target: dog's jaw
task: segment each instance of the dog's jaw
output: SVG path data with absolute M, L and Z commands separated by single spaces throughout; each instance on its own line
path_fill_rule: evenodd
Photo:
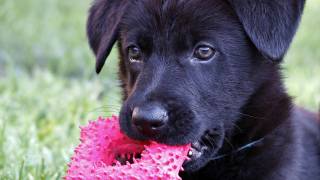
M 215 129 L 211 129 L 213 130 L 208 130 L 202 135 L 200 139 L 192 143 L 192 145 L 188 155 L 190 159 L 186 161 L 185 160 L 184 166 L 183 166 L 186 172 L 194 172 L 200 169 L 205 166 L 209 161 L 209 159 L 217 155 L 219 151 L 223 144 L 225 137 L 224 133 L 225 134 L 223 130 Z

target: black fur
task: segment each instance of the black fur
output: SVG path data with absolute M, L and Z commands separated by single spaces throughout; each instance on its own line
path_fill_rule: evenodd
M 174 145 L 201 142 L 201 146 L 206 148 L 200 157 L 184 163 L 186 171 L 180 174 L 183 179 L 246 180 L 315 180 L 320 179 L 320 127 L 316 120 L 316 115 L 295 107 L 292 103 L 283 86 L 280 69 L 280 63 L 290 44 L 298 26 L 304 6 L 304 0 L 136 0 L 96 0 L 91 8 L 87 28 L 90 45 L 97 57 L 97 73 L 100 71 L 113 45 L 117 40 L 120 57 L 119 77 L 122 83 L 124 103 L 120 113 L 120 128 L 130 137 L 143 140 L 147 139 Z M 158 134 L 150 136 L 141 134 L 132 127 L 131 118 L 134 106 L 156 102 L 164 105 L 169 115 L 169 122 Z M 200 63 L 192 56 L 195 46 L 200 42 L 207 42 L 215 48 L 216 53 L 210 61 Z M 230 151 L 265 136 L 262 144 L 245 152 L 214 161 L 208 161 L 213 157 Z M 128 49 L 133 43 L 143 51 L 142 63 L 129 63 Z

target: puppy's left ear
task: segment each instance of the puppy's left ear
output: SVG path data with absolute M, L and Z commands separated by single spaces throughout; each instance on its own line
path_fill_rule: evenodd
M 229 0 L 230 4 L 234 9 L 239 18 L 247 34 L 253 43 L 262 54 L 264 56 L 269 59 L 274 60 L 281 60 L 289 47 L 292 40 L 298 27 L 305 2 L 305 0 Z

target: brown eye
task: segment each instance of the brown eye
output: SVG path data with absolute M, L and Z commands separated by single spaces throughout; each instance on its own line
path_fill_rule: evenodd
M 128 48 L 128 56 L 130 61 L 133 62 L 140 62 L 141 60 L 141 52 L 139 48 L 135 46 L 132 46 Z
M 195 49 L 194 56 L 195 57 L 200 60 L 203 61 L 209 60 L 214 56 L 216 51 L 212 47 L 205 45 L 201 45 L 199 46 Z

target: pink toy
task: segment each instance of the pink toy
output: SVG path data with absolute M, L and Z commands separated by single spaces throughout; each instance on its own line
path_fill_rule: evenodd
M 153 180 L 158 179 L 169 180 L 174 180 L 181 179 L 178 174 L 182 167 L 183 162 L 188 159 L 187 154 L 190 148 L 190 145 L 180 146 L 170 146 L 159 144 L 155 142 L 142 142 L 130 139 L 120 132 L 118 118 L 114 116 L 106 119 L 100 118 L 94 122 L 90 122 L 88 126 L 81 128 L 81 144 L 75 149 L 75 153 L 68 165 L 69 167 L 65 179 L 70 180 L 76 180 L 80 179 L 91 180 L 95 179 L 120 180 L 124 179 L 129 180 L 135 180 L 146 179 Z M 135 157 L 140 156 L 139 159 Z

